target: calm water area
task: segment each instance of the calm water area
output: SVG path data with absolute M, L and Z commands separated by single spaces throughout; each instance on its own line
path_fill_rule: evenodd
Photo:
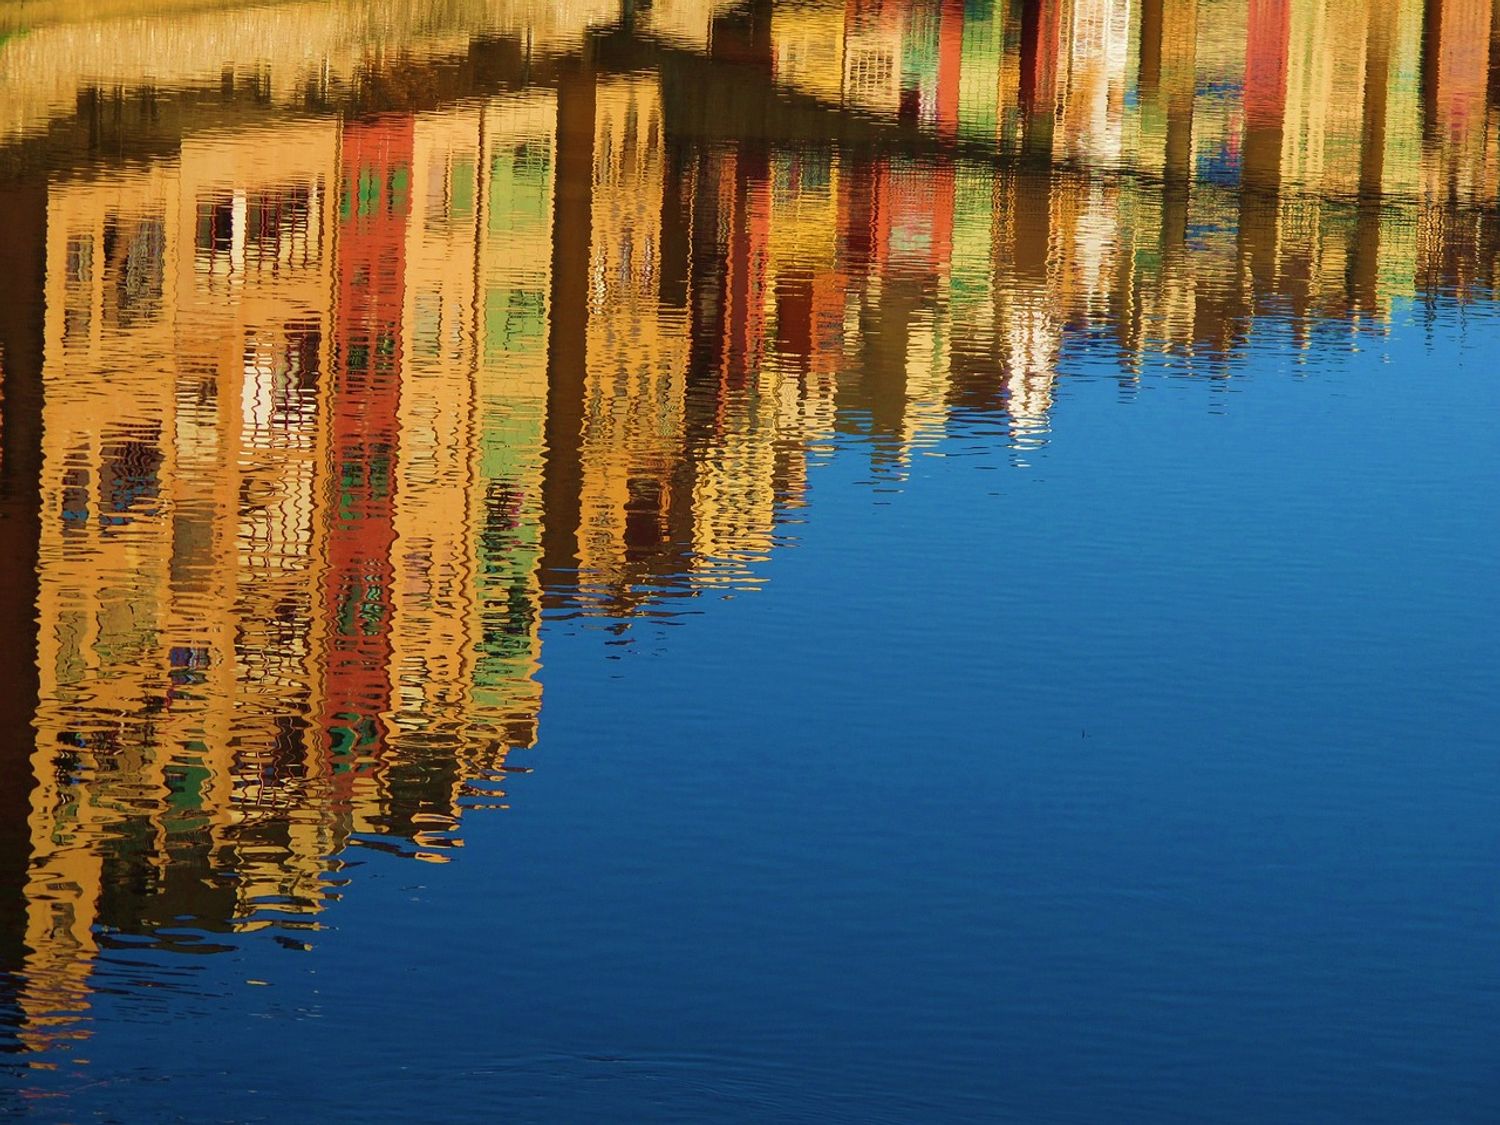
M 1500 1111 L 1500 0 L 287 0 L 0 0 L 0 1113 L 35 1121 L 1495 1122 Z

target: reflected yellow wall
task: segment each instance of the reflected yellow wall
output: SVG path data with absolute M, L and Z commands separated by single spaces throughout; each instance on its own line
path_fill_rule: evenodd
M 46 423 L 43 454 L 41 557 L 47 559 L 38 593 L 40 689 L 31 816 L 32 860 L 27 891 L 27 983 L 19 1000 L 40 1046 L 65 1012 L 86 1006 L 83 989 L 96 947 L 91 931 L 100 892 L 103 859 L 91 845 L 121 815 L 120 804 L 161 788 L 160 765 L 132 745 L 116 776 L 99 776 L 87 787 L 67 785 L 55 762 L 60 755 L 77 756 L 79 768 L 97 772 L 90 745 L 100 745 L 136 707 L 143 672 L 159 684 L 165 671 L 154 667 L 167 614 L 165 585 L 172 544 L 161 520 L 137 522 L 110 500 L 129 493 L 100 482 L 105 470 L 124 467 L 125 433 L 161 454 L 172 420 L 172 369 L 174 334 L 169 316 L 177 279 L 169 276 L 179 168 L 169 165 L 106 182 L 70 184 L 54 190 L 49 200 L 46 284 Z M 122 356 L 141 355 L 156 378 L 129 380 L 113 370 Z M 113 433 L 99 426 L 100 417 L 114 420 Z M 121 664 L 138 674 L 120 677 Z M 119 282 L 135 278 L 124 295 Z
M 671 478 L 682 457 L 683 407 L 688 341 L 686 321 L 658 304 L 664 147 L 660 92 L 654 77 L 601 78 L 596 91 L 589 316 L 587 335 L 588 366 L 584 434 L 584 475 L 579 550 L 585 583 L 613 590 L 635 560 L 647 558 L 664 533 L 673 494 Z
M 640 26 L 649 34 L 672 45 L 706 52 L 711 46 L 712 24 L 717 15 L 734 7 L 733 0 L 658 0 L 638 17 Z
M 532 531 L 497 558 L 486 555 L 485 527 L 496 518 L 493 480 L 532 495 L 531 519 L 540 490 L 542 418 L 545 407 L 545 357 L 540 332 L 546 316 L 551 203 L 550 166 L 555 146 L 555 99 L 546 94 L 495 99 L 462 112 L 418 116 L 414 122 L 412 191 L 417 210 L 407 231 L 404 365 L 399 413 L 402 448 L 396 490 L 396 578 L 392 632 L 395 742 L 443 741 L 455 760 L 449 801 L 455 809 L 469 779 L 501 765 L 508 745 L 533 743 L 541 689 L 535 675 L 539 653 L 539 611 L 533 609 L 525 634 L 507 638 L 513 650 L 506 666 L 480 667 L 487 625 L 482 598 L 497 566 L 506 571 L 510 599 L 518 591 L 539 607 Z
M 49 194 L 42 543 L 39 600 L 42 704 L 38 711 L 33 876 L 38 910 L 57 916 L 56 886 L 73 887 L 74 930 L 86 930 L 98 892 L 99 841 L 128 819 L 154 818 L 157 862 L 165 862 L 176 774 L 202 775 L 193 798 L 218 839 L 249 816 L 304 800 L 303 779 L 284 792 L 268 791 L 258 763 L 281 715 L 306 700 L 315 639 L 305 628 L 258 634 L 271 621 L 312 617 L 287 611 L 305 592 L 314 558 L 317 389 L 297 387 L 298 368 L 327 364 L 319 329 L 331 289 L 326 184 L 336 164 L 337 126 L 330 122 L 266 130 L 243 144 L 200 142 L 149 172 L 55 184 Z M 316 878 L 337 841 L 315 816 L 293 826 L 291 854 L 244 855 L 237 889 L 246 910 L 267 894 L 317 900 Z M 67 786 L 50 761 L 66 746 L 88 783 Z M 37 919 L 38 932 L 56 929 L 55 920 Z M 152 719 L 139 727 L 143 700 Z
M 178 647 L 206 646 L 209 662 L 206 702 L 212 716 L 198 738 L 207 748 L 211 785 L 200 798 L 233 829 L 253 823 L 269 807 L 291 820 L 290 855 L 244 855 L 239 895 L 246 914 L 260 897 L 277 896 L 317 903 L 324 860 L 346 830 L 318 807 L 327 764 L 312 755 L 299 778 L 274 769 L 281 718 L 290 711 L 315 714 L 324 636 L 311 591 L 321 560 L 325 496 L 316 479 L 328 455 L 327 420 L 335 255 L 334 240 L 339 134 L 336 122 L 307 122 L 251 131 L 233 139 L 194 138 L 183 145 L 178 252 L 178 410 L 174 433 L 179 469 L 174 510 L 174 588 Z M 202 622 L 215 622 L 214 636 L 197 634 Z
M 869 6 L 845 24 L 843 48 L 843 103 L 851 108 L 884 116 L 896 114 L 900 104 L 901 56 L 902 39 L 900 10 L 892 2 Z
M 217 88 L 223 79 L 253 84 L 263 100 L 290 108 L 303 104 L 309 91 L 322 97 L 355 84 L 361 71 L 398 58 L 405 64 L 445 56 L 462 56 L 476 32 L 522 37 L 534 52 L 574 50 L 590 27 L 611 23 L 618 16 L 619 4 L 610 0 L 376 0 L 372 3 L 337 0 L 331 3 L 205 4 L 164 12 L 156 1 L 115 2 L 107 14 L 54 4 L 46 18 L 62 17 L 56 24 L 28 18 L 25 31 L 0 40 L 0 139 L 40 129 L 48 120 L 74 112 L 79 90 L 95 87 L 105 90 Z
M 844 73 L 845 5 L 841 0 L 807 0 L 801 3 L 778 5 L 772 10 L 772 37 L 774 56 L 774 75 L 778 83 L 833 104 L 838 104 L 842 96 Z
M 454 269 L 454 263 L 475 261 L 481 222 L 480 108 L 474 107 L 449 113 L 417 115 L 413 125 L 411 192 L 415 208 L 407 230 L 399 425 L 402 441 L 395 488 L 396 566 L 392 636 L 395 722 L 452 729 L 462 710 L 462 686 L 470 680 L 477 620 L 472 603 L 474 553 L 470 482 L 477 454 L 478 276 L 474 269 Z
M 479 389 L 481 412 L 479 474 L 484 490 L 474 489 L 471 511 L 475 526 L 484 528 L 477 594 L 485 646 L 473 687 L 475 709 L 510 746 L 530 747 L 536 741 L 542 689 L 538 676 L 540 653 L 540 539 L 544 516 L 541 500 L 547 402 L 547 327 L 551 317 L 552 251 L 558 116 L 557 96 L 552 91 L 534 90 L 491 100 L 484 108 L 482 167 L 487 171 L 478 254 L 481 300 Z M 495 754 L 480 754 L 466 770 L 472 777 L 499 764 Z

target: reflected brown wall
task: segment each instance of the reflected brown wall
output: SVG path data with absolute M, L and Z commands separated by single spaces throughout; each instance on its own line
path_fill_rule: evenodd
M 0 974 L 20 970 L 24 950 L 26 868 L 30 858 L 29 818 L 34 740 L 32 724 L 38 697 L 36 597 L 39 540 L 46 223 L 46 184 L 40 182 L 0 186 L 0 348 L 3 352 L 4 376 L 0 396 L 0 634 L 7 652 L 0 662 Z
M 557 154 L 554 206 L 552 282 L 548 344 L 546 445 L 543 475 L 542 581 L 545 603 L 552 591 L 566 591 L 576 586 L 582 479 L 581 448 L 587 369 L 587 321 L 593 192 L 595 115 L 595 72 L 584 62 L 560 75 L 558 83 Z

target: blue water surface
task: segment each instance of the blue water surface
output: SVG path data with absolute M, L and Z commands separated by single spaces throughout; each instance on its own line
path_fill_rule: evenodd
M 42 1119 L 684 1121 L 1483 1121 L 1499 1105 L 1500 915 L 1496 672 L 1500 665 L 1497 323 L 1488 309 L 1398 304 L 1388 335 L 1336 331 L 1310 350 L 1268 324 L 1217 381 L 1148 356 L 1137 381 L 1088 341 L 1064 353 L 1046 440 L 1020 456 L 979 417 L 873 474 L 869 444 L 845 437 L 817 456 L 795 543 L 761 564 L 759 588 L 701 596 L 620 635 L 564 614 L 544 625 L 546 721 L 502 812 L 467 819 L 457 863 L 432 867 L 353 848 L 342 900 L 301 950 L 253 934 L 231 953 L 190 963 L 150 950 L 102 953 L 87 1045 L 18 1083 L 17 1103 Z

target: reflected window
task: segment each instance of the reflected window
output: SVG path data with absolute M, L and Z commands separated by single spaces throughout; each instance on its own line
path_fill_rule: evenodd
M 401 164 L 390 171 L 388 179 L 388 213 L 395 215 L 404 215 L 408 211 L 411 182 L 411 173 L 409 167 Z
M 458 218 L 473 216 L 476 194 L 476 168 L 473 159 L 463 159 L 454 161 L 450 177 L 449 194 L 449 213 L 451 217 Z
M 196 646 L 174 646 L 169 651 L 169 682 L 177 687 L 200 684 L 205 681 L 205 672 L 211 665 L 211 651 L 206 645 Z
M 71 236 L 67 243 L 66 266 L 66 277 L 69 284 L 87 284 L 93 280 L 94 239 L 91 234 Z
M 545 295 L 541 290 L 494 288 L 486 293 L 485 314 L 486 352 L 491 354 L 503 351 L 530 351 L 543 346 L 546 325 L 545 306 Z
M 321 366 L 322 330 L 317 323 L 293 323 L 285 327 L 287 372 L 289 387 L 297 392 L 307 393 L 315 390 L 320 380 Z
M 91 333 L 93 317 L 94 239 L 91 234 L 74 235 L 68 239 L 65 264 L 66 292 L 63 314 L 63 339 L 68 345 L 87 340 Z
M 125 435 L 105 443 L 101 450 L 100 485 L 100 522 L 106 525 L 118 525 L 128 522 L 128 513 L 142 504 L 156 497 L 159 492 L 159 473 L 164 460 L 159 445 L 160 432 L 153 428 Z
M 60 515 L 65 529 L 78 529 L 85 525 L 89 519 L 90 497 L 90 475 L 87 468 L 80 464 L 75 463 L 64 469 L 61 475 Z M 76 450 L 71 459 L 76 462 L 86 460 L 86 451 Z
M 245 239 L 247 261 L 272 270 L 277 264 L 306 265 L 310 258 L 309 233 L 311 210 L 311 192 L 306 186 L 259 193 L 252 196 L 246 202 Z
M 489 190 L 490 206 L 489 227 L 492 232 L 508 229 L 533 229 L 544 226 L 550 217 L 550 204 L 551 151 L 545 143 L 524 142 L 497 152 L 492 160 Z
M 399 165 L 387 171 L 375 165 L 363 165 L 355 174 L 352 182 L 345 180 L 340 201 L 341 218 L 346 221 L 355 218 L 370 218 L 382 212 L 394 215 L 406 215 L 410 204 L 411 172 L 407 165 Z
M 889 91 L 895 71 L 893 54 L 887 50 L 874 50 L 866 49 L 853 53 L 849 65 L 849 91 L 852 101 L 877 101 Z
M 437 154 L 430 162 L 426 179 L 425 224 L 430 229 L 440 228 L 446 219 L 447 205 L 446 167 L 443 158 Z
M 211 654 L 208 646 L 173 646 L 169 653 L 169 661 L 172 668 L 177 669 L 207 669 L 211 664 Z
M 315 194 L 310 186 L 304 185 L 256 192 L 247 196 L 225 192 L 197 202 L 194 235 L 195 268 L 201 272 L 226 273 L 237 256 L 243 269 L 276 271 L 282 266 L 299 267 L 315 262 L 318 256 L 314 233 Z
M 201 271 L 216 272 L 216 267 L 227 270 L 233 243 L 233 230 L 234 210 L 232 197 L 224 195 L 210 200 L 201 200 L 197 203 L 195 227 L 195 267 Z
M 417 356 L 428 358 L 436 357 L 440 353 L 441 339 L 441 298 L 437 292 L 424 292 L 418 294 L 415 302 L 413 330 L 414 351 Z
M 626 558 L 630 561 L 644 561 L 657 552 L 664 542 L 664 498 L 661 482 L 651 478 L 632 478 L 627 483 L 627 500 L 625 506 L 625 534 Z
M 64 311 L 63 332 L 64 342 L 70 344 L 77 341 L 85 341 L 89 338 L 92 325 L 92 310 L 86 290 L 81 300 L 73 300 L 71 296 Z
M 153 217 L 124 224 L 112 219 L 105 227 L 104 246 L 106 263 L 114 276 L 114 322 L 121 327 L 130 327 L 158 315 L 161 309 L 165 272 L 165 222 L 160 218 Z

